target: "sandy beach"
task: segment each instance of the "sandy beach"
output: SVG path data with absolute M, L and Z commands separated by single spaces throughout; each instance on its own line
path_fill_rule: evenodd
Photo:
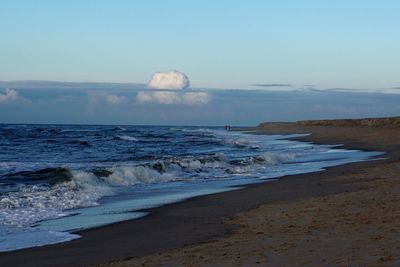
M 381 151 L 386 152 L 385 159 L 349 164 L 331 168 L 322 172 L 289 176 L 268 183 L 252 185 L 240 190 L 193 198 L 183 202 L 152 209 L 150 215 L 137 220 L 123 222 L 108 226 L 81 232 L 82 238 L 71 242 L 4 253 L 0 254 L 0 266 L 87 266 L 91 265 L 112 266 L 308 266 L 400 266 L 400 182 L 400 130 L 397 120 L 371 122 L 367 123 L 342 121 L 329 121 L 289 123 L 265 123 L 248 130 L 258 134 L 274 134 L 307 133 L 311 135 L 296 139 L 324 144 L 341 144 L 344 148 Z

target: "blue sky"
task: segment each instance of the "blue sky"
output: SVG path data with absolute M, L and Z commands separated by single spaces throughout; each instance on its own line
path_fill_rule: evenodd
M 249 125 L 265 120 L 289 120 L 319 118 L 357 117 L 398 115 L 400 111 L 399 103 L 400 83 L 400 33 L 400 1 L 390 0 L 374 1 L 362 0 L 297 0 L 263 1 L 205 0 L 201 1 L 169 0 L 124 1 L 120 0 L 0 0 L 0 81 L 39 80 L 78 82 L 69 84 L 20 84 L 0 83 L 0 122 L 131 124 L 202 124 L 214 125 L 227 123 Z M 189 76 L 191 88 L 177 92 L 151 90 L 145 86 L 155 71 L 179 70 Z M 82 84 L 82 82 L 110 82 L 127 84 Z M 268 86 L 272 84 L 285 86 Z
M 385 88 L 399 85 L 400 37 L 398 29 L 400 22 L 400 2 L 393 0 L 372 1 L 364 0 L 304 0 L 256 1 L 212 0 L 196 1 L 174 0 L 165 1 L 157 0 L 136 1 L 110 0 L 1 0 L 0 5 L 0 30 L 1 34 L 0 51 L 0 80 L 22 80 L 31 79 L 73 81 L 146 82 L 154 71 L 176 69 L 186 73 L 195 87 L 243 87 L 255 83 L 265 83 L 316 84 L 323 87 Z

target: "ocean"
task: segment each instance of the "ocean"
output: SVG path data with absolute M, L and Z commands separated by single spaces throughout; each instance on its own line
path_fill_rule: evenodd
M 22 125 L 0 124 L 0 252 L 69 241 L 81 237 L 75 232 L 82 230 L 146 216 L 151 208 L 187 199 L 191 197 L 238 189 L 249 184 L 271 181 L 285 175 L 313 172 L 332 166 L 372 159 L 382 153 L 343 149 L 339 146 L 323 145 L 287 140 L 297 135 L 263 135 L 234 131 L 227 131 L 221 127 L 124 126 L 48 125 Z

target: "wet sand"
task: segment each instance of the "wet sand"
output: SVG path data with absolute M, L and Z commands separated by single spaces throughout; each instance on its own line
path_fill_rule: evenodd
M 287 176 L 273 182 L 249 186 L 245 189 L 200 197 L 154 209 L 148 217 L 81 232 L 83 238 L 66 243 L 0 254 L 0 266 L 84 266 L 91 265 L 118 266 L 233 266 L 299 266 L 395 266 L 400 264 L 400 128 L 390 125 L 377 126 L 359 125 L 350 126 L 312 125 L 297 123 L 276 123 L 261 125 L 250 130 L 260 133 L 312 133 L 312 135 L 296 139 L 327 144 L 343 144 L 346 148 L 385 151 L 388 159 L 343 165 L 317 173 Z

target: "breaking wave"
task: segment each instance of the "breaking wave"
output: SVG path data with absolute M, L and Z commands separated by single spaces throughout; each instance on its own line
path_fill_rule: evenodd
M 0 225 L 11 226 L 29 226 L 39 221 L 51 218 L 55 218 L 70 215 L 67 210 L 78 207 L 85 207 L 97 205 L 97 200 L 104 196 L 112 194 L 112 189 L 97 182 L 95 176 L 85 172 L 71 172 L 71 180 L 55 184 L 21 185 L 18 191 L 13 191 L 3 194 L 0 203 Z
M 13 180 L 24 181 L 24 185 L 20 186 L 18 191 L 3 193 L 0 202 L 0 225 L 26 227 L 46 219 L 51 219 L 70 215 L 69 210 L 74 208 L 95 206 L 99 204 L 98 200 L 105 196 L 115 194 L 118 188 L 124 186 L 130 186 L 138 184 L 163 183 L 174 181 L 191 181 L 195 179 L 209 179 L 210 176 L 223 178 L 235 174 L 240 174 L 261 166 L 277 164 L 292 159 L 295 155 L 279 155 L 272 153 L 266 153 L 256 157 L 252 156 L 228 161 L 223 153 L 217 153 L 197 157 L 171 158 L 160 161 L 154 161 L 138 165 L 128 164 L 120 164 L 107 168 L 97 168 L 90 170 L 70 170 L 66 168 L 49 168 L 28 172 L 22 172 L 14 174 Z

